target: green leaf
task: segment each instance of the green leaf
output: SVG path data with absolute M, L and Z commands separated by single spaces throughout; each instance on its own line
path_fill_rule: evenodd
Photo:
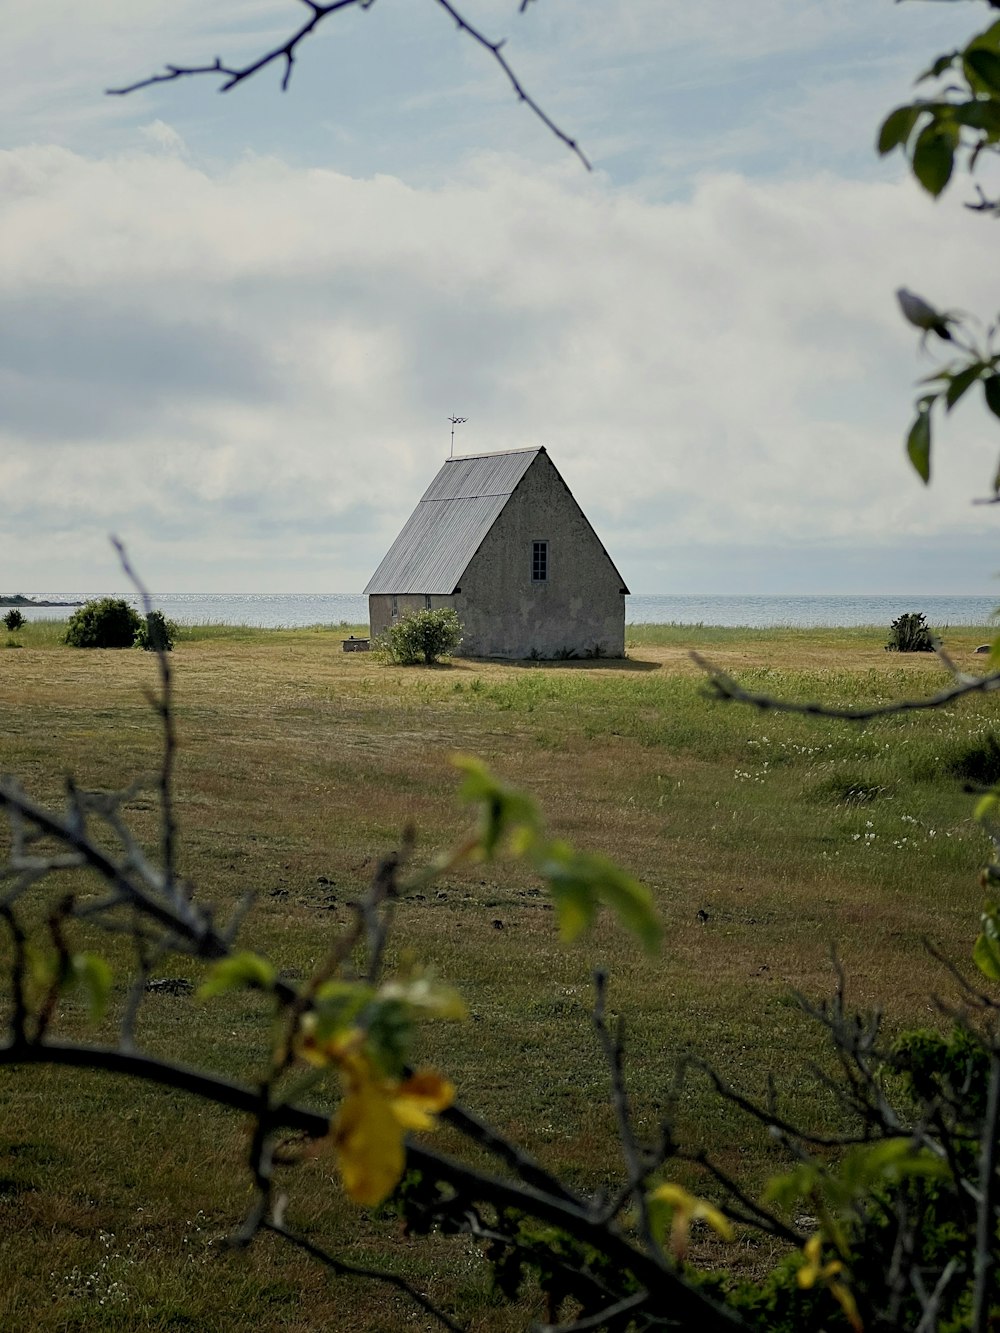
M 964 52 L 963 65 L 967 79 L 973 88 L 991 95 L 1000 94 L 1000 54 L 977 45 L 972 45 Z
M 972 955 L 974 963 L 983 975 L 994 981 L 1000 981 L 1000 944 L 993 938 L 984 933 L 980 934 L 975 943 Z
M 339 1030 L 359 1023 L 364 1010 L 375 998 L 375 990 L 367 983 L 334 978 L 320 985 L 313 998 L 313 1011 L 315 1015 L 316 1033 L 320 1039 L 325 1040 Z
M 1000 131 L 1000 105 L 996 101 L 980 99 L 957 105 L 954 109 L 954 114 L 960 123 L 970 128 L 986 132 L 991 142 Z
M 1000 20 L 997 20 L 988 28 L 974 38 L 968 45 L 966 49 L 982 49 L 1000 52 Z
M 455 755 L 451 761 L 466 775 L 458 793 L 465 802 L 480 806 L 480 820 L 476 849 L 483 859 L 492 859 L 506 839 L 514 839 L 524 843 L 514 850 L 525 850 L 527 843 L 539 828 L 539 818 L 536 806 L 527 796 L 497 779 L 481 761 L 469 755 Z
M 548 881 L 553 897 L 562 938 L 570 943 L 592 924 L 598 905 L 602 903 L 613 911 L 621 923 L 637 937 L 649 952 L 656 952 L 663 932 L 648 889 L 604 856 L 576 851 L 564 842 L 556 840 L 538 847 L 534 860 L 539 874 Z
M 885 1140 L 869 1147 L 855 1149 L 848 1156 L 843 1166 L 844 1179 L 861 1193 L 865 1193 L 874 1184 L 884 1181 L 895 1183 L 907 1178 L 940 1178 L 947 1175 L 949 1169 L 947 1163 L 932 1155 L 929 1151 L 915 1148 L 912 1141 L 904 1136 Z
M 375 1001 L 363 1014 L 363 1023 L 367 1036 L 366 1049 L 382 1070 L 391 1077 L 399 1077 L 406 1062 L 413 1028 L 413 1016 L 410 1006 L 401 1000 L 388 999 Z
M 437 981 L 427 974 L 419 973 L 410 977 L 391 980 L 383 984 L 378 993 L 379 999 L 391 999 L 403 1002 L 419 1015 L 435 1018 L 462 1020 L 467 1017 L 467 1008 L 462 998 L 456 990 Z
M 983 380 L 984 394 L 987 407 L 996 416 L 1000 419 L 1000 374 L 994 373 Z
M 922 408 L 914 421 L 907 438 L 907 452 L 912 465 L 925 484 L 929 482 L 930 474 L 931 432 L 930 411 Z
M 923 109 L 920 104 L 900 106 L 887 116 L 880 129 L 877 142 L 877 150 L 880 155 L 885 155 L 897 147 L 906 143 Z
M 996 903 L 987 903 L 981 916 L 982 930 L 975 943 L 973 950 L 973 960 L 981 973 L 991 980 L 1000 982 L 1000 916 Z
M 957 132 L 953 127 L 945 126 L 937 119 L 919 133 L 913 153 L 912 170 L 923 187 L 935 197 L 940 195 L 950 180 L 954 164 L 954 151 L 957 139 Z
M 106 1012 L 112 986 L 112 972 L 107 962 L 97 954 L 89 953 L 73 955 L 71 962 L 71 975 L 73 982 L 81 988 L 87 1000 L 91 1020 L 98 1023 Z
M 949 411 L 954 407 L 972 384 L 976 382 L 984 368 L 983 364 L 977 361 L 962 371 L 948 376 L 948 385 L 945 395 L 946 406 Z
M 217 962 L 211 969 L 208 977 L 198 991 L 198 998 L 206 999 L 238 989 L 258 989 L 269 992 L 273 988 L 278 975 L 273 965 L 259 955 L 249 952 L 242 952 Z
M 950 53 L 941 55 L 917 78 L 916 82 L 919 83 L 931 78 L 940 78 L 943 73 L 950 68 L 954 61 L 959 55 L 958 49 Z
M 988 793 L 980 798 L 976 805 L 974 812 L 974 819 L 979 822 L 990 819 L 996 812 L 1000 799 L 995 793 Z

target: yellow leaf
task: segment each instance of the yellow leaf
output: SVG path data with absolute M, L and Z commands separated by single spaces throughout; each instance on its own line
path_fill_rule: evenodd
M 391 1192 L 402 1175 L 405 1159 L 403 1144 L 403 1128 L 395 1117 L 391 1102 L 374 1082 L 366 1082 L 347 1094 L 335 1120 L 333 1133 L 339 1168 L 347 1194 L 356 1203 L 371 1206 L 381 1203 Z
M 730 1241 L 734 1238 L 733 1228 L 728 1218 L 717 1208 L 706 1200 L 697 1197 L 675 1183 L 667 1182 L 650 1193 L 651 1201 L 668 1204 L 673 1210 L 671 1229 L 671 1249 L 677 1258 L 683 1258 L 687 1252 L 691 1224 L 695 1221 L 703 1221 L 725 1240 Z
M 345 1085 L 345 1097 L 332 1127 L 334 1145 L 345 1190 L 354 1202 L 372 1207 L 382 1202 L 397 1185 L 405 1165 L 404 1135 L 407 1130 L 427 1130 L 435 1128 L 434 1114 L 446 1108 L 454 1099 L 454 1086 L 432 1071 L 419 1071 L 402 1082 L 380 1077 L 365 1053 L 344 1042 L 338 1062 Z
M 805 1261 L 796 1274 L 798 1285 L 805 1290 L 811 1288 L 818 1282 L 823 1283 L 841 1306 L 847 1319 L 856 1333 L 863 1333 L 863 1327 L 854 1297 L 849 1288 L 838 1276 L 844 1271 L 844 1264 L 838 1258 L 822 1264 L 822 1237 L 817 1233 L 804 1244 L 803 1251 Z
M 828 1284 L 832 1294 L 841 1306 L 847 1319 L 855 1333 L 863 1333 L 863 1323 L 860 1317 L 855 1299 L 844 1283 L 835 1280 Z
M 431 1071 L 418 1071 L 398 1085 L 393 1096 L 393 1108 L 398 1120 L 408 1128 L 417 1129 L 434 1129 L 433 1115 L 447 1108 L 454 1101 L 455 1089 L 451 1083 Z

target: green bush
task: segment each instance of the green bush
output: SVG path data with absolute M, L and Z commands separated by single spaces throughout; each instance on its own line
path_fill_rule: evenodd
M 897 618 L 891 625 L 886 651 L 897 652 L 934 652 L 935 642 L 922 613 L 907 613 Z
M 16 608 L 11 608 L 4 617 L 4 624 L 7 629 L 12 632 L 22 628 L 25 623 L 25 620 L 21 612 Z
M 179 628 L 176 623 L 166 618 L 160 610 L 154 610 L 143 619 L 136 633 L 135 645 L 147 651 L 171 651 L 179 634 Z
M 451 655 L 459 646 L 462 636 L 462 627 L 456 612 L 448 607 L 436 610 L 424 610 L 405 617 L 392 625 L 382 637 L 381 647 L 393 662 L 404 665 L 433 664 L 441 657 Z
M 64 640 L 70 646 L 81 648 L 124 648 L 133 647 L 144 621 L 125 599 L 106 598 L 89 601 L 73 613 L 69 621 Z

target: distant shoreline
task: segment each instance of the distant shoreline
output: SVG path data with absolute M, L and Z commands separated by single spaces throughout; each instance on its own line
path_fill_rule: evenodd
M 80 601 L 61 601 L 35 600 L 20 594 L 9 596 L 0 596 L 0 607 L 76 607 L 84 604 Z

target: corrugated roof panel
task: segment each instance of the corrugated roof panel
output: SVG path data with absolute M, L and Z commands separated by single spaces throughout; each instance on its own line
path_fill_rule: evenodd
M 505 453 L 449 459 L 439 471 L 364 590 L 366 594 L 451 594 L 459 580 L 509 498 L 540 450 L 528 449 Z
M 422 501 L 459 499 L 483 496 L 510 496 L 538 453 L 539 449 L 524 449 L 496 454 L 454 458 L 446 461 L 422 497 Z
M 412 514 L 365 589 L 365 594 L 382 593 L 417 593 L 450 594 L 459 583 L 465 569 L 499 515 L 508 496 L 487 497 L 421 502 Z

